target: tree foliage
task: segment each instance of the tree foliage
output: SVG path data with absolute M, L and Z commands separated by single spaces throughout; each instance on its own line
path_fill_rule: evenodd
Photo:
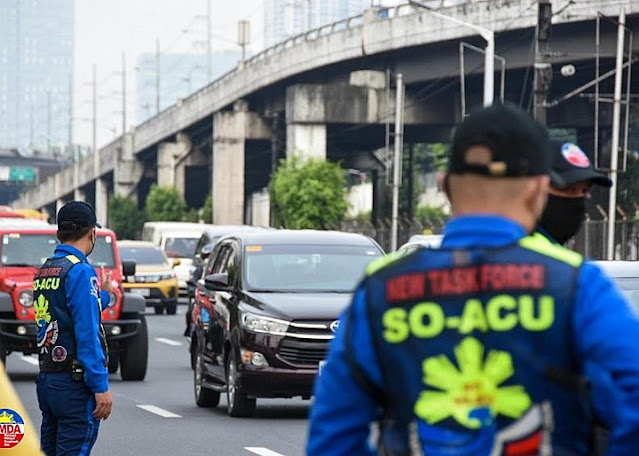
M 141 232 L 144 222 L 144 215 L 142 210 L 138 209 L 137 205 L 131 197 L 115 196 L 109 202 L 108 210 L 109 212 L 110 226 L 116 234 L 119 239 L 136 239 Z
M 311 159 L 307 161 L 295 156 L 287 160 L 282 160 L 278 168 L 272 177 L 269 188 L 276 221 L 286 228 L 297 229 L 320 229 L 344 219 L 347 208 L 346 195 L 346 179 L 345 174 L 339 164 Z
M 206 223 L 213 223 L 213 209 L 212 205 L 213 205 L 212 193 L 209 193 L 206 198 L 204 202 L 204 204 L 202 208 L 202 218 L 205 224 Z
M 179 193 L 176 188 L 166 187 L 160 187 L 154 184 L 151 188 L 146 200 L 146 216 L 148 221 L 182 221 L 186 209 L 186 205 L 182 197 Z
M 449 216 L 442 208 L 438 207 L 425 206 L 421 206 L 417 208 L 416 214 L 416 218 L 424 225 L 429 226 L 440 227 L 448 220 Z

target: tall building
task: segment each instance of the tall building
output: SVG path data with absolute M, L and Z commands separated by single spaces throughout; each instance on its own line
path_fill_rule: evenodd
M 175 103 L 178 98 L 183 98 L 196 91 L 207 84 L 208 64 L 208 57 L 204 54 L 194 54 L 162 53 L 159 57 L 160 61 L 159 82 L 159 93 L 160 111 Z M 138 56 L 136 64 L 136 122 L 142 122 L 156 114 L 158 89 L 156 53 L 143 53 Z M 241 53 L 236 51 L 213 52 L 212 59 L 212 80 L 214 80 L 235 66 L 241 58 Z
M 346 18 L 360 14 L 371 5 L 371 0 L 266 0 L 264 11 L 264 34 L 266 47 L 273 45 L 289 37 L 302 33 L 307 30 Z
M 34 147 L 61 146 L 68 142 L 70 95 L 74 66 L 74 0 L 0 0 L 0 120 L 0 147 Z

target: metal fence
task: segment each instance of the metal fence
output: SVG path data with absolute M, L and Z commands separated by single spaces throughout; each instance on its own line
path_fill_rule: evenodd
M 591 220 L 585 222 L 583 227 L 574 239 L 568 242 L 566 246 L 581 253 L 586 257 L 597 260 L 605 259 L 607 255 L 607 221 L 601 220 Z M 615 259 L 622 260 L 639 260 L 639 220 L 635 221 L 616 221 L 615 244 Z M 391 238 L 391 219 L 382 219 L 377 225 L 370 222 L 354 221 L 347 221 L 327 227 L 329 228 L 342 231 L 362 233 L 375 239 L 386 252 L 390 252 Z M 424 223 L 416 219 L 400 218 L 398 225 L 398 246 L 404 244 L 412 235 L 428 233 L 437 234 L 441 233 L 444 221 L 436 221 L 429 223 Z
M 567 247 L 574 249 L 589 258 L 599 260 L 606 259 L 607 255 L 608 229 L 608 222 L 604 220 L 591 220 L 585 222 L 583 227 L 574 239 L 567 244 Z M 615 225 L 615 251 L 614 255 L 616 260 L 638 260 L 639 244 L 639 221 L 624 220 L 626 221 L 617 221 Z
M 383 219 L 376 224 L 367 222 L 349 220 L 327 227 L 335 230 L 360 233 L 369 236 L 377 241 L 386 252 L 391 252 L 391 218 Z M 429 223 L 424 223 L 416 219 L 400 218 L 398 221 L 398 247 L 404 244 L 412 235 L 419 234 L 430 233 L 437 234 L 441 233 L 444 221 L 436 221 Z

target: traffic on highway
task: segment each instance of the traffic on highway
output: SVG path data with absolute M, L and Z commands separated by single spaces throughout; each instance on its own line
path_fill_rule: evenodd
M 94 0 L 0 0 L 0 441 L 0 456 L 216 455 L 231 456 L 639 456 L 639 41 L 639 0 Z
M 373 239 L 357 234 L 309 230 L 295 231 L 243 226 L 188 225 L 177 222 L 161 224 L 148 223 L 144 230 L 149 241 L 117 240 L 112 230 L 100 229 L 90 260 L 97 272 L 111 271 L 115 285 L 109 306 L 101 312 L 109 348 L 109 370 L 115 401 L 113 416 L 102 427 L 100 442 L 91 454 L 111 454 L 122 449 L 117 442 L 126 441 L 127 453 L 154 454 L 184 454 L 185 448 L 197 448 L 207 441 L 206 429 L 225 429 L 215 454 L 303 455 L 306 419 L 313 392 L 313 383 L 326 358 L 328 346 L 336 330 L 339 317 L 368 264 L 385 254 Z M 35 219 L 0 218 L 0 355 L 30 416 L 37 422 L 39 414 L 33 381 L 38 367 L 36 335 L 39 303 L 33 301 L 33 289 L 60 287 L 59 280 L 37 278 L 38 268 L 57 246 L 56 226 Z M 187 282 L 194 292 L 178 297 L 178 275 L 175 268 L 185 260 L 192 264 Z M 180 251 L 179 261 L 167 251 L 172 244 L 165 239 L 196 239 Z M 253 417 L 253 421 L 234 420 L 241 417 Z

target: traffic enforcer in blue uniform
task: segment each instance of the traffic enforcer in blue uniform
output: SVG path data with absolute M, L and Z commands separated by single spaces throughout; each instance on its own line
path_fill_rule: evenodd
M 596 420 L 611 430 L 607 456 L 639 455 L 639 320 L 614 283 L 593 263 L 584 262 L 581 256 L 549 241 L 539 234 L 531 235 L 543 210 L 549 183 L 550 145 L 544 129 L 515 108 L 493 106 L 468 117 L 456 131 L 445 185 L 455 216 L 445 227 L 441 250 L 420 249 L 405 256 L 392 255 L 371 265 L 343 317 L 315 387 L 316 398 L 311 412 L 307 454 L 311 456 L 343 455 L 508 456 L 556 455 L 591 456 L 593 450 L 592 431 Z M 378 424 L 378 432 L 370 433 L 372 423 Z
M 70 202 L 58 212 L 58 237 L 62 243 L 56 247 L 53 256 L 46 260 L 33 280 L 35 318 L 38 329 L 37 339 L 40 372 L 38 376 L 37 391 L 39 406 L 42 413 L 41 446 L 47 456 L 66 454 L 89 455 L 97 438 L 100 419 L 105 419 L 110 415 L 112 400 L 108 388 L 108 351 L 105 334 L 101 324 L 102 306 L 109 306 L 110 277 L 102 277 L 106 288 L 102 290 L 94 269 L 87 259 L 95 244 L 97 221 L 92 207 L 83 202 Z

